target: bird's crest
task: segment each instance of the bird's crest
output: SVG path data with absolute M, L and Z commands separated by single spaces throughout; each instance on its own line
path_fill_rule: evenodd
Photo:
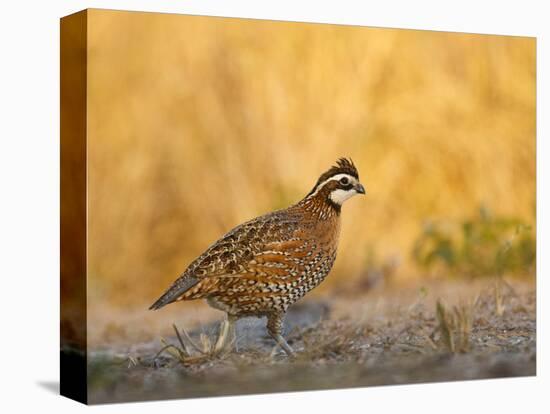
M 343 158 L 343 157 L 337 160 L 336 165 L 334 165 L 320 176 L 314 187 L 308 195 L 314 193 L 318 186 L 329 179 L 333 176 L 339 174 L 348 174 L 358 179 L 359 179 L 359 175 L 356 167 L 351 159 Z

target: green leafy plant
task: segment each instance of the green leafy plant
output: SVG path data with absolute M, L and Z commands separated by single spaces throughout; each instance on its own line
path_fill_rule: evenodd
M 505 217 L 496 217 L 484 208 L 480 208 L 479 213 L 475 216 L 460 223 L 434 222 L 427 224 L 415 242 L 412 254 L 415 261 L 422 267 L 428 269 L 441 269 L 448 273 L 473 276 L 495 275 L 500 276 L 506 273 L 525 274 L 529 273 L 535 265 L 536 253 L 536 242 L 534 230 L 520 219 Z

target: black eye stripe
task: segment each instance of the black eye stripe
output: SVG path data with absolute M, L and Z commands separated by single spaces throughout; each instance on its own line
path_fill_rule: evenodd
M 343 177 L 339 180 L 342 185 L 347 185 L 349 182 L 349 178 L 347 177 Z

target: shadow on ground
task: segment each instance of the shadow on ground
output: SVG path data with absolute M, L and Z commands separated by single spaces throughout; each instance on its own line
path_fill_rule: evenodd
M 59 395 L 60 391 L 60 385 L 58 381 L 39 381 L 38 380 L 37 385 L 49 392 Z

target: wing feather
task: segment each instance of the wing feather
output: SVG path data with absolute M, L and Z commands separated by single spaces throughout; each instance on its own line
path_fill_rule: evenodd
M 238 278 L 251 279 L 281 279 L 288 272 L 290 267 L 296 267 L 296 263 L 292 263 L 291 256 L 298 257 L 302 254 L 305 247 L 304 242 L 295 237 L 300 217 L 281 211 L 262 216 L 236 227 L 208 248 L 205 252 L 189 265 L 185 271 L 156 302 L 149 309 L 158 309 L 170 303 L 183 299 L 192 299 L 206 296 L 218 286 L 217 279 Z

